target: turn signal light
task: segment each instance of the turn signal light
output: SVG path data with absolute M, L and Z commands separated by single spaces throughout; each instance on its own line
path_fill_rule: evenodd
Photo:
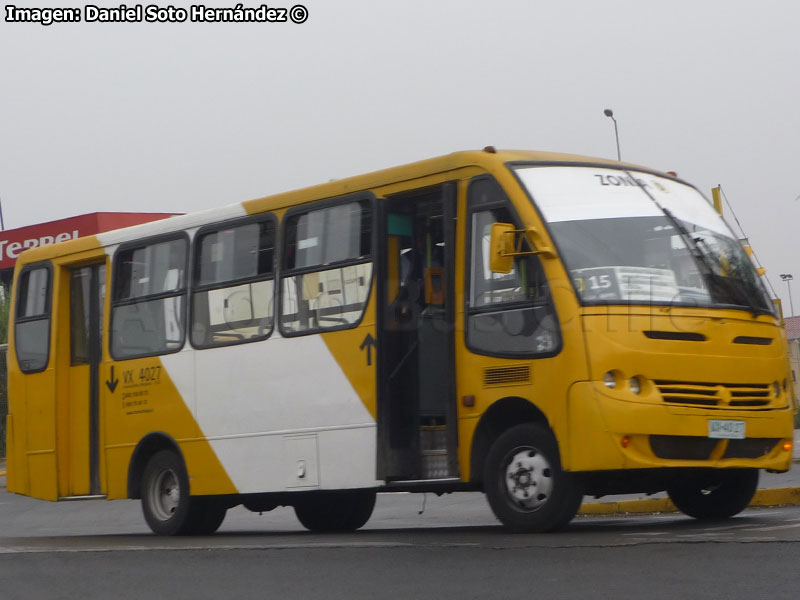
M 791 451 L 793 447 L 793 442 L 789 440 L 788 440 L 784 442 L 783 446 L 783 450 L 787 452 Z
M 623 448 L 627 448 L 630 444 L 630 440 L 629 436 L 626 435 L 621 438 L 621 444 Z

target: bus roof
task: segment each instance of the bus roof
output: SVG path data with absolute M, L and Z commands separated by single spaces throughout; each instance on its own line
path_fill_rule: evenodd
M 47 246 L 32 248 L 21 253 L 18 263 L 27 264 L 85 251 L 97 248 L 97 239 L 101 239 L 101 246 L 113 245 L 156 235 L 198 227 L 207 224 L 272 210 L 276 210 L 320 199 L 345 195 L 435 174 L 472 166 L 482 168 L 491 173 L 504 168 L 507 163 L 526 162 L 566 164 L 598 164 L 652 171 L 648 168 L 607 159 L 560 153 L 522 150 L 496 150 L 490 146 L 480 150 L 463 151 L 345 178 L 251 200 L 237 202 L 224 206 L 171 217 L 167 219 L 124 228 L 101 234 L 62 242 Z

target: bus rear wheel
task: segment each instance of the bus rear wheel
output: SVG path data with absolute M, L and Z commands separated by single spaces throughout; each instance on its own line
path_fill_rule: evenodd
M 313 492 L 298 500 L 293 506 L 298 519 L 307 530 L 318 532 L 347 531 L 354 531 L 362 527 L 369 519 L 375 506 L 376 494 L 373 490 L 360 490 L 341 492 Z
M 758 469 L 725 469 L 694 472 L 668 487 L 667 494 L 680 511 L 691 517 L 704 520 L 729 518 L 739 513 L 747 507 L 755 494 L 759 478 Z
M 192 535 L 209 535 L 217 531 L 224 520 L 227 513 L 227 506 L 223 504 L 217 499 L 210 497 L 192 497 L 190 500 L 190 518 L 184 533 Z
M 190 497 L 188 476 L 183 460 L 174 450 L 161 450 L 152 456 L 145 467 L 142 478 L 142 508 L 145 519 L 152 531 L 158 535 L 186 535 L 209 534 L 217 530 L 226 515 L 227 507 L 215 499 L 208 497 Z
M 583 495 L 580 483 L 574 475 L 561 469 L 557 441 L 548 428 L 538 423 L 527 423 L 515 426 L 499 436 L 490 449 L 485 462 L 484 473 L 484 489 L 491 508 L 505 528 L 513 532 L 524 533 L 556 531 L 565 527 L 575 515 L 580 505 Z

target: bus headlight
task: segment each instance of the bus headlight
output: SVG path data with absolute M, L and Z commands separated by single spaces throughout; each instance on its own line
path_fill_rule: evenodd
M 609 389 L 613 389 L 617 387 L 617 379 L 614 372 L 610 371 L 605 374 L 603 381 L 604 385 Z
M 629 380 L 628 384 L 631 391 L 635 394 L 640 394 L 642 387 L 641 381 L 640 381 L 639 377 L 635 376 Z
M 776 398 L 781 396 L 781 386 L 777 381 L 773 383 L 773 389 L 774 395 Z

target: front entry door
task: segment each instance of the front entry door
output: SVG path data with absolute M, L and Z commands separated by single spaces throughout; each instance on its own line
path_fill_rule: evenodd
M 100 451 L 99 369 L 102 358 L 101 344 L 105 287 L 105 264 L 93 264 L 72 269 L 70 273 L 70 392 L 68 405 L 69 421 L 69 496 L 96 495 L 101 494 L 99 461 Z
M 454 183 L 394 195 L 382 201 L 379 236 L 383 241 L 380 264 L 378 350 L 379 363 L 378 424 L 379 437 L 378 478 L 388 480 L 429 480 L 457 477 L 454 351 L 454 305 L 453 286 L 456 194 Z

